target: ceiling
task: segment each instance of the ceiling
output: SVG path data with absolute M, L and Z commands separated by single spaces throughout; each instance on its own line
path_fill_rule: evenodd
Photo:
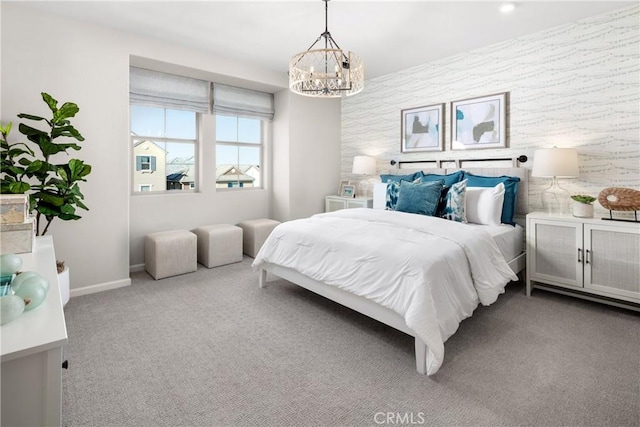
M 469 1 L 368 1 L 333 0 L 328 3 L 328 29 L 341 48 L 353 51 L 364 59 L 367 80 L 434 60 L 617 9 L 638 4 L 638 0 L 625 2 L 605 1 L 520 1 L 509 15 L 499 12 L 500 2 Z M 144 35 L 209 52 L 219 56 L 286 73 L 289 59 L 295 53 L 306 50 L 324 30 L 324 4 L 321 0 L 275 1 L 236 1 L 127 1 L 21 2 L 24 6 L 105 26 Z

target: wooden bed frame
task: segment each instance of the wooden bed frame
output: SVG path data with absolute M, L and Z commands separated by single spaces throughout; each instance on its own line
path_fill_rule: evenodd
M 263 288 L 267 282 L 267 272 L 275 275 L 358 312 L 414 337 L 415 344 L 416 370 L 421 374 L 426 374 L 426 362 L 427 346 L 406 324 L 404 318 L 395 312 L 368 299 L 345 291 L 337 287 L 320 282 L 303 275 L 295 270 L 270 263 L 261 264 L 259 279 L 259 287 Z M 463 168 L 468 172 L 490 176 L 497 176 L 504 175 L 517 176 L 521 177 L 516 213 L 521 214 L 526 213 L 527 206 L 526 199 L 528 188 L 527 170 L 523 168 Z M 524 251 L 507 263 L 516 275 L 525 269 L 526 255 Z M 423 169 L 427 173 L 450 173 L 460 168 L 460 160 L 457 160 L 455 169 Z M 401 167 L 395 170 L 400 174 L 407 173 L 407 169 Z M 515 166 L 518 158 L 512 161 Z M 513 159 L 495 159 L 499 161 Z M 520 193 L 524 193 L 521 198 Z

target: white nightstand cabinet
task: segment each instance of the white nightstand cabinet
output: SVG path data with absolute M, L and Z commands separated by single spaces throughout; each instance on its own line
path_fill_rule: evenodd
M 354 198 L 352 197 L 343 197 L 335 195 L 330 196 L 325 196 L 325 212 L 330 212 L 342 209 L 357 208 L 373 208 L 373 198 L 359 197 Z
M 536 213 L 527 214 L 527 274 L 526 291 L 529 296 L 533 287 L 545 289 L 632 308 L 640 311 L 640 249 L 640 223 L 623 222 Z M 625 300 L 636 305 L 624 304 Z

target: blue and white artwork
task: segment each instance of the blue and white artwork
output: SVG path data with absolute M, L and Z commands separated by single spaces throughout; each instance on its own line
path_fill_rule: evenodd
M 452 122 L 451 149 L 460 149 L 497 148 L 506 147 L 506 128 L 505 124 L 506 108 L 505 102 L 506 93 L 484 97 L 452 102 L 451 114 Z
M 443 139 L 442 124 L 444 120 L 444 103 L 432 106 L 418 107 L 401 111 L 401 152 L 442 151 L 443 147 Z

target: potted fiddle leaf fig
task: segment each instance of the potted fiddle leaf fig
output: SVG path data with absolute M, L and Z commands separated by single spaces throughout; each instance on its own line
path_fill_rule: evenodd
M 71 159 L 65 163 L 53 163 L 52 156 L 62 152 L 67 153 L 67 149 L 80 150 L 80 146 L 74 142 L 58 142 L 61 137 L 72 138 L 78 141 L 84 141 L 84 137 L 74 128 L 70 121 L 80 109 L 75 103 L 66 102 L 58 107 L 58 101 L 43 91 L 42 98 L 51 111 L 51 117 L 47 118 L 23 113 L 18 115 L 19 118 L 46 123 L 46 129 L 42 130 L 23 123 L 19 123 L 19 132 L 26 136 L 28 140 L 35 144 L 36 150 L 24 143 L 9 143 L 7 139 L 11 124 L 1 128 L 2 132 L 1 147 L 2 172 L 0 182 L 0 193 L 29 194 L 29 211 L 35 214 L 36 226 L 36 236 L 45 235 L 52 221 L 57 218 L 64 220 L 76 220 L 82 218 L 76 213 L 76 208 L 88 210 L 82 201 L 84 197 L 78 185 L 91 171 L 91 166 L 78 159 Z
M 594 209 L 593 202 L 597 199 L 593 197 L 586 195 L 572 195 L 571 198 L 573 201 L 573 216 L 581 218 L 592 218 L 594 215 Z
M 82 148 L 75 142 L 85 141 L 80 133 L 71 123 L 71 119 L 80 111 L 76 103 L 66 102 L 59 106 L 58 101 L 44 91 L 41 95 L 51 113 L 49 118 L 23 113 L 18 115 L 19 118 L 35 122 L 42 122 L 44 130 L 21 122 L 17 128 L 33 145 L 21 142 L 9 143 L 8 138 L 12 123 L 5 126 L 0 125 L 0 157 L 2 168 L 0 175 L 0 193 L 29 194 L 29 210 L 35 217 L 35 230 L 37 236 L 45 235 L 54 219 L 67 221 L 80 219 L 76 209 L 89 210 L 83 202 L 84 196 L 80 190 L 79 183 L 86 182 L 85 177 L 91 173 L 91 166 L 78 159 L 72 158 L 66 162 L 58 163 L 54 161 L 61 157 L 55 155 L 62 153 L 68 154 L 67 150 L 72 149 L 77 151 Z M 63 262 L 58 262 L 59 280 L 64 304 L 69 300 L 69 273 Z

